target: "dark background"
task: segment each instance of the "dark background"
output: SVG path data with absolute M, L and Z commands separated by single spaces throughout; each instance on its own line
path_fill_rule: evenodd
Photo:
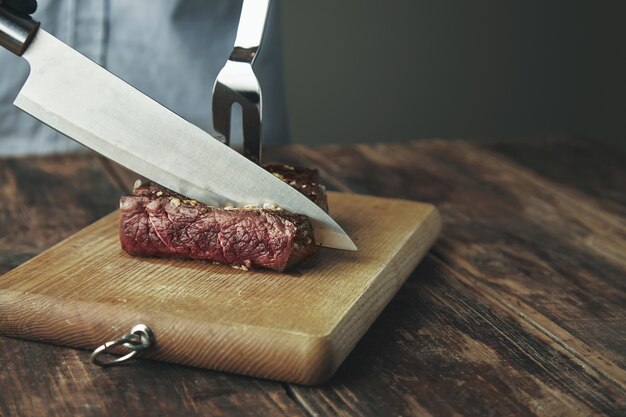
M 482 139 L 487 138 L 510 139 L 550 135 L 568 135 L 612 142 L 626 149 L 625 115 L 626 111 L 626 1 L 545 1 L 361 0 L 283 1 L 283 21 L 287 94 L 293 142 L 307 144 L 397 141 L 431 137 Z

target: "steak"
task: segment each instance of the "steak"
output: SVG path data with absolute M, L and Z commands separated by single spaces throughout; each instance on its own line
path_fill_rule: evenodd
M 245 270 L 257 267 L 282 271 L 315 254 L 317 250 L 313 238 L 313 228 L 307 217 L 269 205 L 262 207 L 247 206 L 239 208 L 232 207 L 220 208 L 200 203 L 175 193 L 155 183 L 137 181 L 132 195 L 122 196 L 120 200 L 120 240 L 123 249 L 131 255 L 165 257 L 202 260 L 231 265 Z M 327 211 L 326 189 L 319 183 L 317 171 L 273 164 L 265 166 L 268 171 L 300 191 Z
M 295 168 L 288 165 L 278 164 L 267 164 L 263 167 L 275 176 L 299 191 L 310 199 L 328 213 L 328 207 L 326 189 L 324 185 L 320 184 L 319 179 L 319 173 L 317 169 Z

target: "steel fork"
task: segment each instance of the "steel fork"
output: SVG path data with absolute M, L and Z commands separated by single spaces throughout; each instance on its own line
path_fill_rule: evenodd
M 257 163 L 261 162 L 261 145 L 262 99 L 260 85 L 253 70 L 252 65 L 260 47 L 265 26 L 270 0 L 244 0 L 234 48 L 229 58 L 219 74 L 214 85 L 212 106 L 213 114 L 213 125 L 216 138 L 230 146 L 231 113 L 232 106 L 235 102 L 240 104 L 242 109 L 243 135 L 243 148 L 244 156 Z

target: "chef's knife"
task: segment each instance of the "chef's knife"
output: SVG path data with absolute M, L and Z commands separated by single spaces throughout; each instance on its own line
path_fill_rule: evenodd
M 19 16 L 13 10 L 0 5 L 0 45 L 26 59 L 30 65 L 30 74 L 14 103 L 19 108 L 64 134 L 101 154 L 150 179 L 181 194 L 204 203 L 220 206 L 273 203 L 283 209 L 307 216 L 314 225 L 316 244 L 339 249 L 356 250 L 354 243 L 336 222 L 314 203 L 294 189 L 208 134 L 137 90 L 96 64 L 39 27 L 38 23 L 26 16 Z

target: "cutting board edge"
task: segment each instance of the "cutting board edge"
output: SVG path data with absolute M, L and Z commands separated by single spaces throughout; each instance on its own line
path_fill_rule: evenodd
M 434 205 L 420 202 L 415 202 L 420 205 L 429 205 L 430 209 L 423 222 L 423 226 L 406 238 L 406 242 L 402 245 L 403 250 L 397 253 L 392 260 L 404 258 L 405 262 L 399 263 L 390 262 L 372 281 L 377 285 L 369 285 L 363 293 L 346 311 L 330 335 L 331 341 L 337 347 L 332 349 L 336 351 L 336 369 L 340 366 L 356 345 L 406 282 L 409 277 L 437 240 L 443 227 L 441 214 Z M 422 249 L 411 257 L 407 257 L 406 253 L 411 251 L 412 242 Z M 417 245 L 421 237 L 426 237 L 426 243 Z M 380 279 L 381 276 L 386 276 L 390 279 Z M 355 322 L 361 324 L 355 327 Z M 355 310 L 361 311 L 358 315 Z M 353 329 L 347 332 L 346 329 Z
M 4 336 L 87 350 L 92 350 L 107 341 L 116 339 L 127 333 L 134 324 L 145 323 L 156 332 L 157 342 L 154 350 L 143 355 L 143 358 L 172 363 L 308 385 L 318 384 L 327 380 L 334 374 L 336 354 L 328 334 L 316 335 L 282 329 L 223 322 L 208 323 L 161 311 L 139 311 L 119 305 L 112 305 L 95 302 L 75 301 L 68 303 L 51 296 L 0 289 L 0 333 Z M 243 367 L 239 365 L 237 360 L 245 350 L 273 351 L 283 355 L 285 366 L 278 368 L 266 365 L 261 361 L 247 361 Z M 196 346 L 207 346 L 207 350 L 187 350 L 183 356 L 177 345 L 171 343 L 166 346 L 158 346 L 160 337 L 170 340 L 184 340 L 185 344 Z M 30 313 L 31 309 L 48 311 L 48 314 L 33 317 Z M 218 357 L 206 354 L 211 349 L 226 352 Z M 244 332 L 251 343 L 236 337 Z M 193 328 L 201 329 L 191 337 L 187 336 Z M 211 340 L 211 335 L 219 335 L 219 340 Z

